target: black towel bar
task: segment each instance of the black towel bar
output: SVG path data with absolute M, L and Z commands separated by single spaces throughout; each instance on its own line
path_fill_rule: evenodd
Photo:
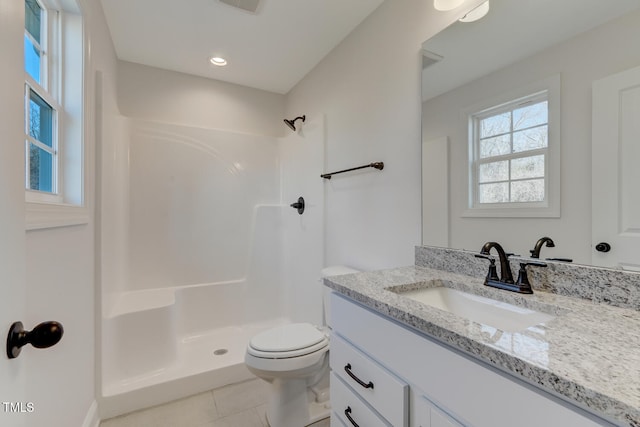
M 367 168 L 374 168 L 380 170 L 384 169 L 384 163 L 382 162 L 376 162 L 361 166 L 334 172 L 320 175 L 321 178 L 327 179 L 331 179 L 332 175 L 334 175 L 352 171 Z

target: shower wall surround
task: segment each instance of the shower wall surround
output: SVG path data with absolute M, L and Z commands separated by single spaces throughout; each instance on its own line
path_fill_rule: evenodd
M 257 206 L 279 204 L 278 146 L 276 138 L 134 120 L 131 128 L 129 210 L 129 290 L 225 281 L 245 278 L 250 249 L 260 211 Z

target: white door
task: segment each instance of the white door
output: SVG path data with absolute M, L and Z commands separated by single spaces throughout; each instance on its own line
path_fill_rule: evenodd
M 25 312 L 25 255 L 23 146 L 23 110 L 24 94 L 23 52 L 24 2 L 12 0 L 0 0 L 0 52 L 2 56 L 0 63 L 0 337 L 2 352 L 0 359 L 0 426 L 23 426 L 28 424 L 28 414 L 20 412 L 20 407 L 25 408 L 29 396 L 25 396 L 26 367 L 22 358 L 8 359 L 6 352 L 6 339 L 9 328 L 13 322 L 23 320 Z
M 596 81 L 593 85 L 592 162 L 592 263 L 596 265 L 614 267 L 640 271 L 640 175 L 640 66 Z

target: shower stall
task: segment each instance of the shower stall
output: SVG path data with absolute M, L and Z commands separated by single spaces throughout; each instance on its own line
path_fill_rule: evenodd
M 253 377 L 242 363 L 249 337 L 267 328 L 290 321 L 322 322 L 320 270 L 323 266 L 323 235 L 324 189 L 319 174 L 324 166 L 324 120 L 307 120 L 303 133 L 298 132 L 279 138 L 153 122 L 117 116 L 103 118 L 98 153 L 98 270 L 100 289 L 99 349 L 98 354 L 101 418 L 106 418 L 201 392 Z M 289 206 L 301 195 L 308 201 L 303 216 Z

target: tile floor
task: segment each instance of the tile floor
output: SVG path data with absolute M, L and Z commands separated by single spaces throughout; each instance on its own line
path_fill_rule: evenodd
M 102 421 L 99 427 L 268 427 L 266 419 L 267 386 L 264 381 L 257 379 L 247 381 L 223 387 L 162 405 Z M 315 423 L 312 427 L 329 427 L 329 419 Z

